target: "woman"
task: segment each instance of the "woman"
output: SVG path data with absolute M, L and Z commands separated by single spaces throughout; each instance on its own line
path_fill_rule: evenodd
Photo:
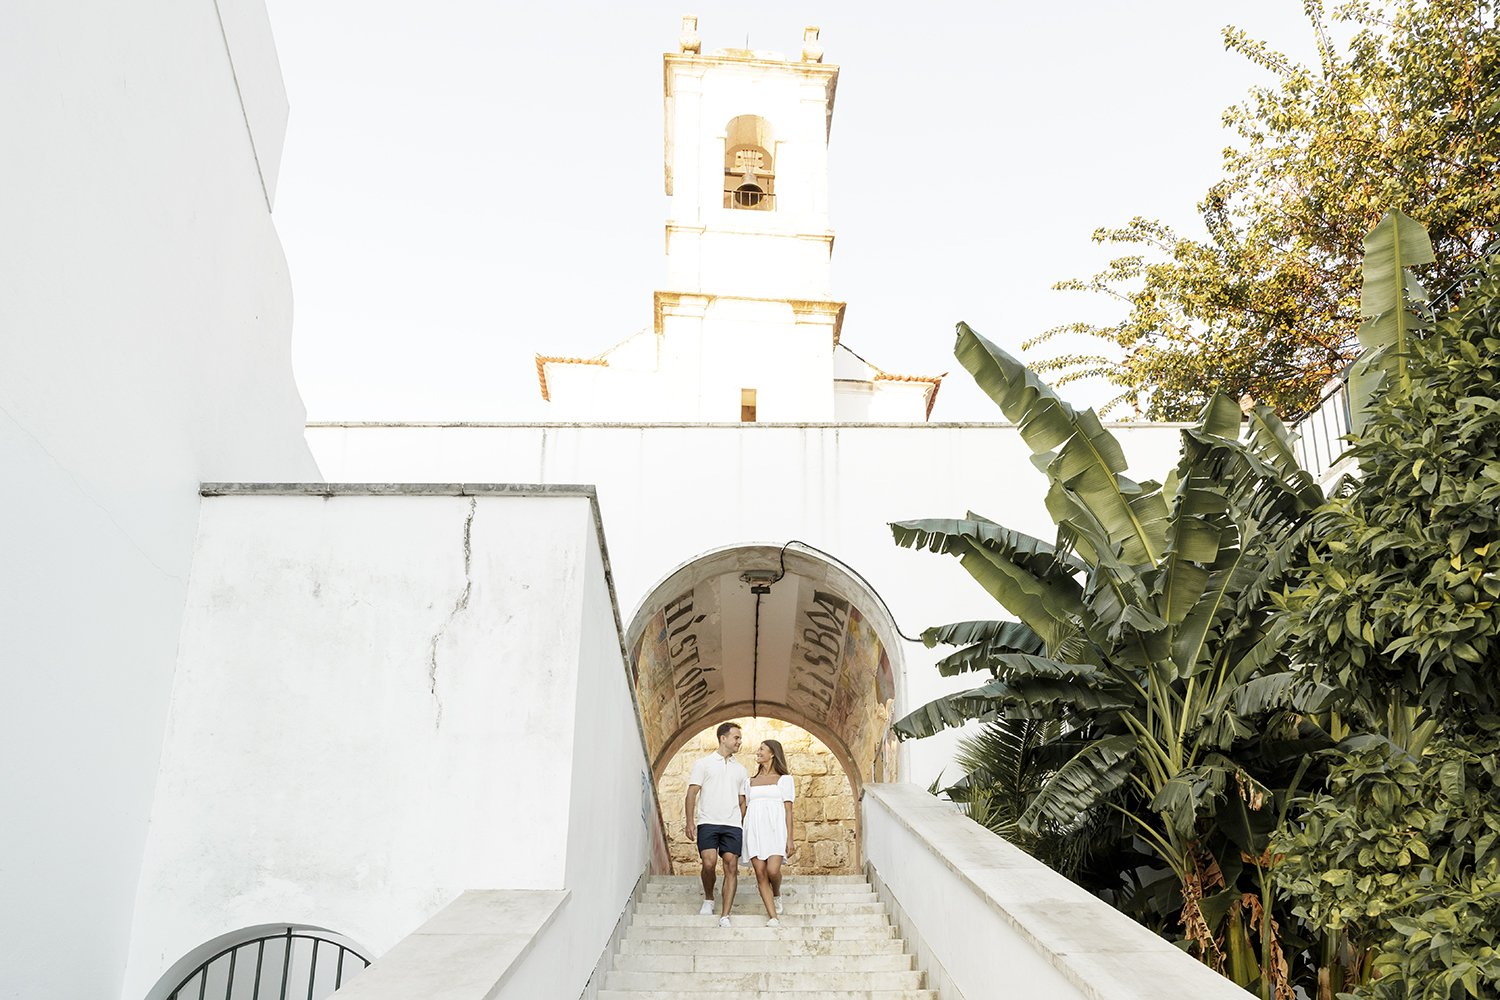
M 779 927 L 781 872 L 783 859 L 794 856 L 796 849 L 792 834 L 795 781 L 790 775 L 783 748 L 779 741 L 768 738 L 756 749 L 757 773 L 747 781 L 744 792 L 746 806 L 743 814 L 744 856 L 749 859 L 755 873 L 759 891 L 768 915 L 768 926 Z

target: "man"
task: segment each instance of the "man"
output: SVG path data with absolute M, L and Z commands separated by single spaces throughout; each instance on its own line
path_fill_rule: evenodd
M 717 727 L 718 750 L 694 763 L 685 797 L 685 830 L 688 841 L 696 841 L 702 863 L 701 878 L 705 897 L 699 912 L 703 915 L 712 915 L 717 862 L 722 858 L 724 869 L 723 903 L 719 925 L 727 928 L 737 883 L 737 867 L 742 848 L 742 823 L 746 800 L 743 790 L 748 782 L 748 773 L 732 756 L 741 748 L 742 732 L 738 723 L 726 722 Z

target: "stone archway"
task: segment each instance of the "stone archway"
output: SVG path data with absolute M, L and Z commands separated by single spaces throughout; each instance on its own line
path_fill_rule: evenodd
M 657 779 L 679 749 L 712 722 L 732 717 L 780 719 L 805 729 L 828 747 L 844 769 L 856 801 L 866 781 L 896 780 L 898 764 L 888 729 L 902 668 L 899 634 L 878 594 L 840 563 L 803 548 L 764 544 L 747 544 L 710 550 L 679 566 L 654 587 L 636 611 L 627 633 L 627 646 L 650 760 Z

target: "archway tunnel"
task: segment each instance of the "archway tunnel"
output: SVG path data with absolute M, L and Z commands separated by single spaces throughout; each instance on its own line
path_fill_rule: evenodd
M 858 800 L 865 781 L 896 781 L 899 767 L 890 726 L 901 670 L 899 636 L 881 599 L 859 576 L 834 559 L 803 547 L 751 544 L 713 550 L 684 563 L 653 588 L 636 613 L 626 635 L 642 723 L 674 856 L 693 857 L 682 833 L 681 797 L 691 761 L 714 750 L 712 728 L 724 720 L 740 721 L 746 736 L 739 758 L 753 774 L 755 747 L 767 737 L 788 742 L 801 805 L 793 816 L 802 835 L 796 869 L 818 873 L 858 870 Z

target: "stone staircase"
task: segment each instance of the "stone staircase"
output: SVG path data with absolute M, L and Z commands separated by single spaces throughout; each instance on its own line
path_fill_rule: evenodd
M 718 925 L 719 915 L 698 915 L 703 893 L 697 876 L 653 876 L 648 883 L 598 995 L 599 1000 L 933 1000 L 938 1000 L 937 992 L 924 987 L 925 974 L 917 969 L 873 890 L 863 876 L 785 877 L 782 888 L 784 910 L 778 928 L 770 928 L 752 877 L 742 872 L 728 929 Z

